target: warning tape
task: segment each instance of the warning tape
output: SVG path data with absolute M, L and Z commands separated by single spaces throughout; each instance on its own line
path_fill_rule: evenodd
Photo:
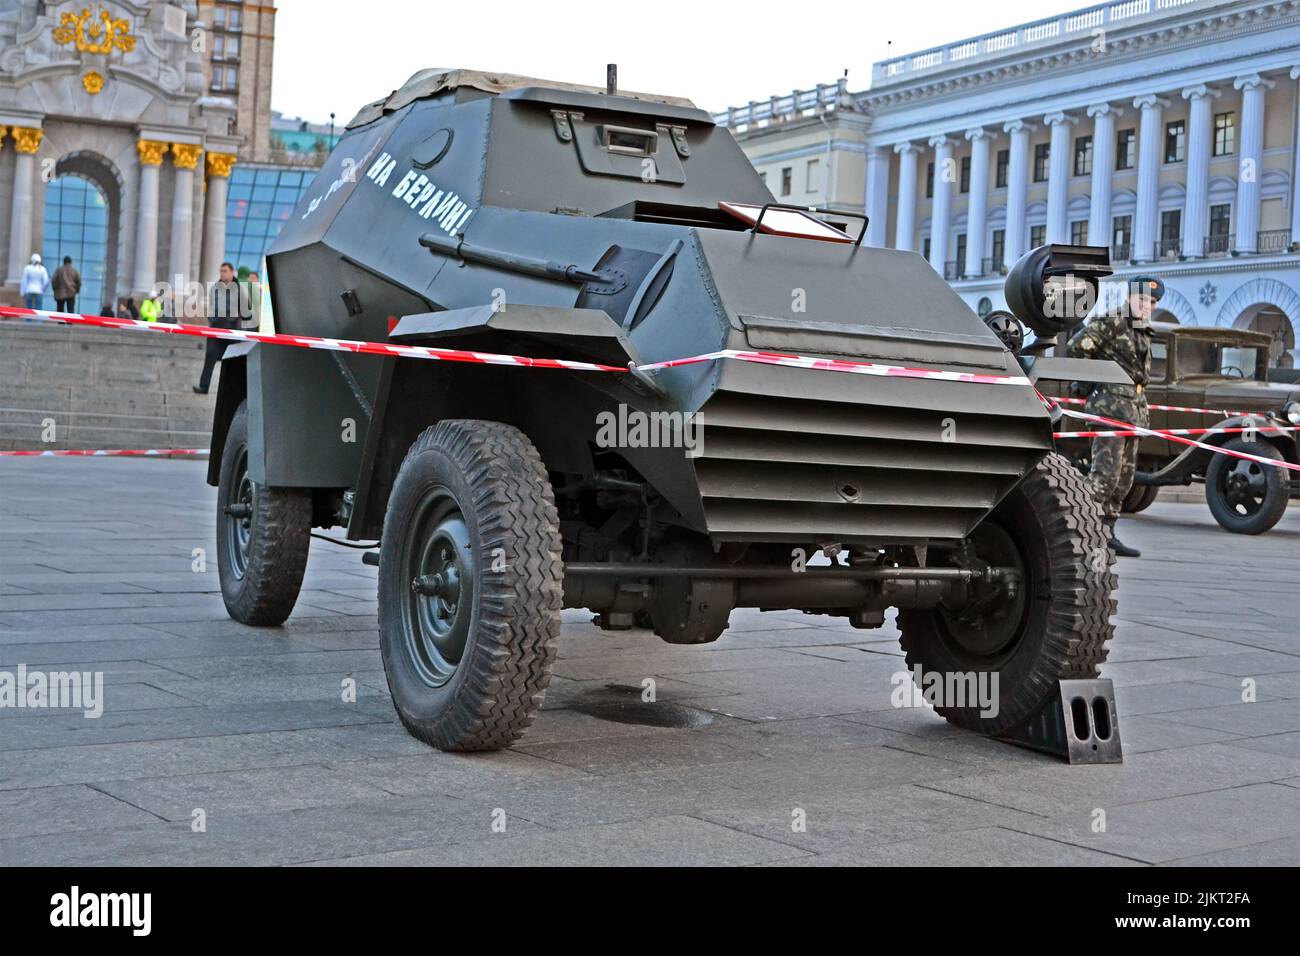
M 1182 436 L 1174 432 L 1151 429 L 1093 414 L 1061 408 L 1061 413 L 1066 416 L 1107 425 L 1119 431 L 1130 431 L 1134 437 L 1152 437 L 1161 438 L 1199 448 L 1215 453 L 1252 461 L 1293 471 L 1300 472 L 1300 465 L 1281 460 L 1212 445 Z
M 54 450 L 20 450 L 8 451 L 0 450 L 0 457 L 128 457 L 209 456 L 209 449 L 141 449 L 81 450 L 56 449 Z
M 1251 433 L 1259 432 L 1280 433 L 1299 431 L 1300 427 L 1290 426 L 1244 426 L 1238 427 L 1179 429 L 1161 429 L 1155 430 L 1160 436 L 1181 435 L 1197 435 Z M 1095 431 L 1054 432 L 1053 437 L 1058 438 L 1130 437 L 1139 437 L 1141 433 L 1134 431 L 1104 430 L 1106 431 Z
M 1236 410 L 1212 409 L 1152 403 L 1148 403 L 1148 408 L 1154 410 L 1219 415 L 1227 417 L 1242 416 L 1251 416 L 1265 418 L 1271 417 L 1268 413 Z M 1087 400 L 1078 398 L 1054 398 L 1053 402 L 1077 405 L 1085 405 Z
M 433 360 L 592 372 L 627 373 L 631 371 L 651 371 L 725 359 L 761 364 L 892 377 L 912 378 L 981 384 L 1028 386 L 1031 382 L 1024 376 L 993 375 L 811 357 L 791 354 L 727 349 L 689 357 L 635 366 L 618 366 L 550 358 L 538 358 L 463 350 L 229 329 L 7 307 L 0 307 L 0 318 L 35 319 L 67 324 L 185 335 L 233 341 L 248 341 L 324 350 Z

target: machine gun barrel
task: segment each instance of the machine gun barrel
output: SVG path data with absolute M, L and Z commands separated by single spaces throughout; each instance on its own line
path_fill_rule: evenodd
M 434 253 L 446 256 L 454 256 L 466 262 L 474 262 L 503 269 L 517 273 L 579 284 L 605 281 L 608 277 L 602 273 L 584 269 L 575 264 L 563 264 L 558 262 L 520 255 L 510 252 L 466 243 L 461 236 L 453 237 L 424 232 L 419 238 L 419 243 Z

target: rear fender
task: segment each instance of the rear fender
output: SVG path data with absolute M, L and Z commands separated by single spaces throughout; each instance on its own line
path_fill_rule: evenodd
M 247 355 L 258 343 L 248 342 L 240 342 L 229 345 L 220 364 L 218 389 L 212 428 L 207 480 L 210 485 L 215 486 L 219 483 L 222 456 L 230 424 L 239 406 L 247 398 Z

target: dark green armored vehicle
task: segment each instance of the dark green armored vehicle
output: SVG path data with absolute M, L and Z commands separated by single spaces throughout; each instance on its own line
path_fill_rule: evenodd
M 548 685 L 564 607 L 590 608 L 604 629 L 647 628 L 672 644 L 716 641 L 734 608 L 795 609 L 879 628 L 894 607 L 909 668 L 996 677 L 996 707 L 946 701 L 938 708 L 952 723 L 991 734 L 1015 730 L 1055 693 L 1057 678 L 1095 677 L 1111 632 L 1113 574 L 1100 517 L 1072 466 L 1052 452 L 1051 419 L 1016 359 L 917 254 L 860 247 L 861 221 L 779 207 L 727 131 L 689 103 L 481 73 L 425 71 L 354 120 L 267 256 L 275 332 L 470 350 L 481 362 L 429 361 L 257 345 L 231 348 L 221 374 L 209 478 L 217 487 L 221 585 L 231 616 L 247 624 L 277 625 L 291 613 L 304 574 L 311 528 L 342 526 L 353 541 L 378 540 L 380 642 L 392 697 L 403 724 L 419 739 L 448 750 L 509 746 L 533 720 Z M 1024 321 L 1043 325 L 1041 290 L 1071 257 L 1058 246 L 1031 276 Z M 500 354 L 596 363 L 619 370 L 598 372 L 498 364 Z M 856 373 L 785 364 L 772 353 L 858 362 Z M 648 371 L 640 366 L 729 351 L 742 353 Z

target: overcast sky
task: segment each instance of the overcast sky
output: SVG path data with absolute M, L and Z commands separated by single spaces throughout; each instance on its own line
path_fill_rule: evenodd
M 1087 6 L 1086 2 L 1055 0 L 824 0 L 748 0 L 742 3 L 704 0 L 278 0 L 272 106 L 286 114 L 324 123 L 334 111 L 341 126 L 364 104 L 387 94 L 419 69 L 431 67 L 491 70 L 603 86 L 606 62 L 619 63 L 620 86 L 632 90 L 684 96 L 710 111 L 836 80 L 847 68 L 850 90 L 867 88 L 873 62 Z

